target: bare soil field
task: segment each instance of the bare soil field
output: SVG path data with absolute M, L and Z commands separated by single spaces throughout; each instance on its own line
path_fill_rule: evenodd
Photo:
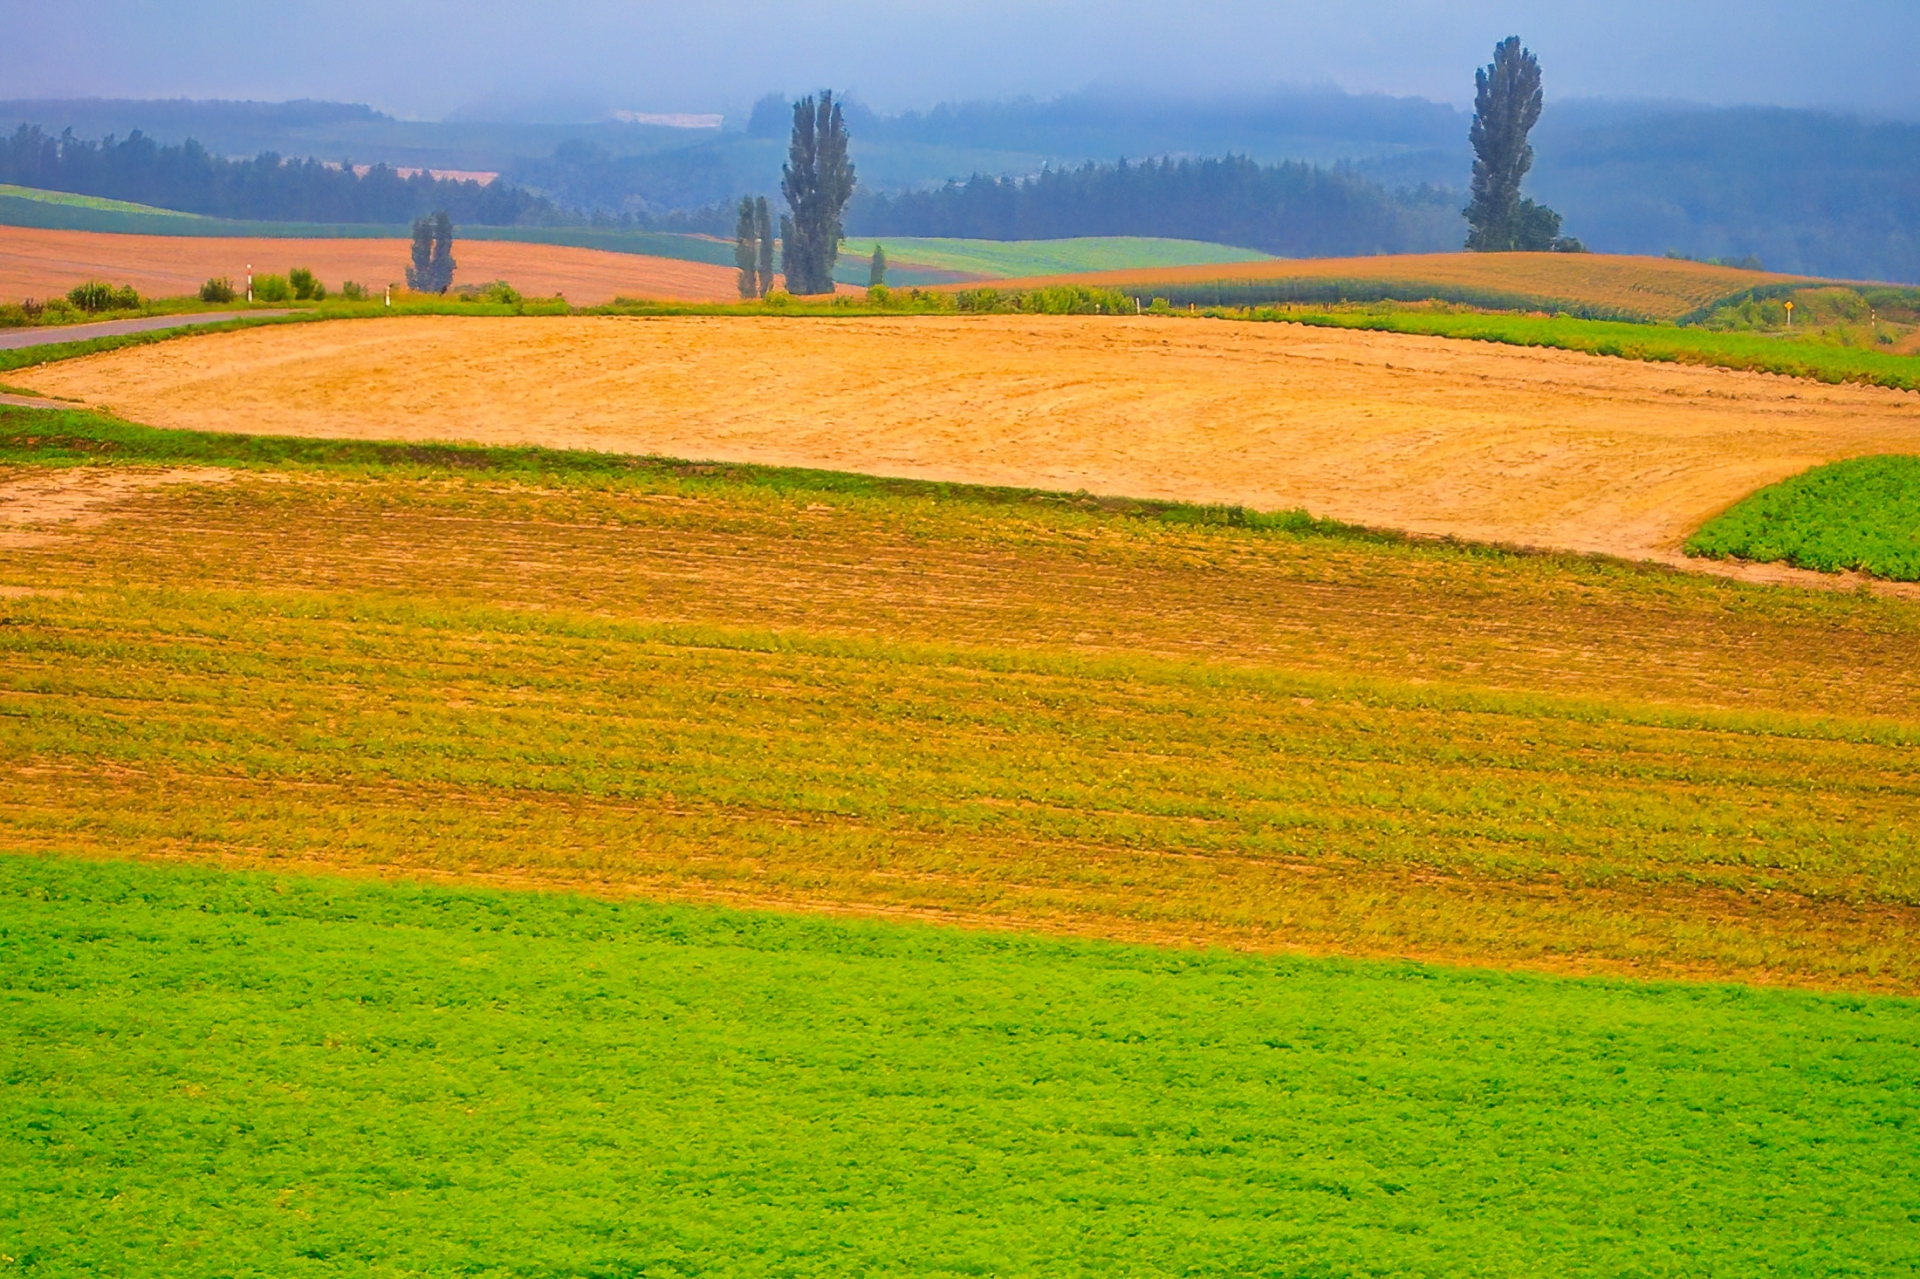
M 1694 527 L 1748 493 L 1819 463 L 1876 452 L 1920 452 L 1920 396 L 1895 391 L 1417 336 L 1203 320 L 1001 317 L 818 320 L 728 317 L 512 319 L 424 317 L 293 326 L 185 338 L 15 373 L 34 392 L 78 398 L 150 426 L 302 436 L 533 444 L 1285 509 L 1431 535 L 1671 560 Z
M 1449 253 L 1421 255 L 1392 255 L 1339 259 L 1286 260 L 1238 264 L 1126 270 L 1007 281 L 1005 287 L 1069 284 L 1148 290 L 1158 287 L 1226 282 L 1355 280 L 1406 283 L 1408 298 L 1418 297 L 1421 287 L 1478 289 L 1568 305 L 1581 304 L 1642 314 L 1653 319 L 1674 319 L 1745 288 L 1801 278 L 1680 260 L 1619 255 L 1535 253 Z
M 284 273 L 296 265 L 310 268 L 332 289 L 348 278 L 377 289 L 403 280 L 411 246 L 405 240 L 207 238 L 129 235 L 0 226 L 0 300 L 59 295 L 90 278 L 131 285 L 144 296 L 167 297 L 194 293 L 210 277 L 225 276 L 240 284 L 250 262 L 256 273 Z M 460 240 L 455 245 L 456 284 L 505 279 L 528 296 L 562 295 L 578 305 L 598 305 L 622 294 L 665 300 L 737 300 L 733 270 L 707 264 L 563 246 Z

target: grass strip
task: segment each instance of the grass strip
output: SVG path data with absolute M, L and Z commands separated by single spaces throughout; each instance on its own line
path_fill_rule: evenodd
M 657 457 L 537 447 L 315 439 L 200 432 L 147 427 L 111 419 L 83 410 L 49 410 L 0 405 L 0 462 L 62 465 L 120 463 L 344 470 L 362 474 L 490 473 L 541 484 L 625 481 L 647 483 L 663 478 L 697 479 L 774 491 L 962 502 L 985 507 L 1054 505 L 1154 520 L 1165 524 L 1219 526 L 1384 543 L 1406 541 L 1402 534 L 1316 517 L 1303 510 L 1260 512 L 1242 506 L 1187 503 L 736 463 L 697 462 Z
M 1328 311 L 1257 308 L 1247 311 L 1220 311 L 1212 313 L 1223 318 L 1296 323 L 1320 327 L 1421 335 L 1529 347 L 1544 347 L 1647 362 L 1694 364 L 1802 378 L 1828 383 L 1860 383 L 1910 391 L 1920 389 L 1920 357 L 1865 350 L 1833 343 L 1800 341 L 1753 334 L 1571 317 L 1400 310 L 1386 312 Z
M 520 894 L 6 856 L 0 859 L 0 993 L 7 1019 L 0 1110 L 6 1265 L 28 1275 L 121 1272 L 186 1277 L 392 1273 L 924 1275 L 1893 1274 L 1920 1268 L 1920 1192 L 1911 1096 L 1920 1085 L 1920 1006 L 1904 1000 L 1534 978 L 1403 965 L 1249 958 Z
M 1687 553 L 1705 557 L 1788 563 L 1799 567 L 1829 572 L 1853 570 L 1892 580 L 1920 581 L 1920 456 L 1890 455 L 1848 460 L 1818 467 L 1755 493 L 1707 524 L 1686 543 Z

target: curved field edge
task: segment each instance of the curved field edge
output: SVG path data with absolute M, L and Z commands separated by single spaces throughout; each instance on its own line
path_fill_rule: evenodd
M 1785 376 L 1833 384 L 1861 384 L 1905 391 L 1920 390 L 1920 356 L 1890 354 L 1819 342 L 1799 341 L 1670 325 L 1582 319 L 1573 317 L 1450 313 L 1412 310 L 1381 313 L 1252 309 L 1217 313 L 1217 318 L 1408 334 L 1562 350 L 1642 362 L 1687 364 Z
M 1820 572 L 1855 571 L 1894 581 L 1920 581 L 1920 456 L 1885 455 L 1847 460 L 1818 467 L 1757 492 L 1706 524 L 1685 545 L 1686 554 L 1709 558 L 1783 563 Z
M 958 501 L 985 507 L 1022 506 L 1064 508 L 1180 526 L 1210 526 L 1378 543 L 1430 541 L 1473 551 L 1479 544 L 1443 539 L 1417 539 L 1403 533 L 1313 516 L 1305 510 L 1256 511 L 1247 507 L 883 476 L 862 473 L 527 446 L 392 442 L 218 433 L 150 427 L 106 417 L 91 411 L 0 405 L 0 462 L 41 465 L 164 464 L 273 468 L 336 469 L 365 474 L 495 473 L 532 482 L 571 484 L 626 480 L 644 482 L 661 477 L 690 478 L 773 490 Z M 1558 554 L 1491 546 L 1483 548 L 1497 554 Z M 125 345 L 120 339 L 100 339 L 102 344 Z
M 1920 1085 L 1920 1005 L 1908 1000 L 1534 977 L 1409 965 L 1258 958 L 520 893 L 0 856 L 0 986 L 9 1010 L 9 1068 L 0 1084 L 0 1178 L 13 1265 L 173 1274 L 406 1272 L 697 1273 L 736 1265 L 744 1239 L 761 1266 L 787 1274 L 1571 1273 L 1902 1273 L 1920 1265 L 1909 1098 Z

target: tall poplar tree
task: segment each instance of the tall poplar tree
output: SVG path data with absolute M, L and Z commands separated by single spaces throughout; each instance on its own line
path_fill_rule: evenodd
M 1578 249 L 1578 241 L 1560 239 L 1561 217 L 1556 212 L 1520 195 L 1522 183 L 1535 157 L 1527 136 L 1538 121 L 1543 107 L 1542 77 L 1538 61 L 1514 35 L 1496 45 L 1492 64 L 1476 72 L 1475 115 L 1468 136 L 1475 152 L 1470 203 L 1463 212 L 1470 225 L 1466 246 L 1470 251 L 1531 251 Z
M 842 217 L 857 180 L 848 155 L 848 141 L 842 110 L 828 90 L 816 100 L 810 96 L 795 103 L 788 163 L 783 168 L 782 190 L 790 209 L 782 218 L 782 258 L 789 292 L 801 295 L 832 292 L 832 275 L 843 236 Z
M 410 264 L 406 270 L 407 286 L 415 291 L 445 294 L 451 286 L 456 264 L 452 256 L 453 228 L 450 216 L 445 210 L 414 222 Z
M 775 269 L 774 254 L 775 238 L 767 199 L 763 196 L 755 198 L 754 205 L 755 236 L 758 244 L 758 257 L 757 266 L 759 295 L 764 296 L 773 289 Z
M 753 300 L 761 295 L 758 286 L 757 268 L 759 248 L 753 198 L 743 196 L 740 200 L 736 225 L 735 259 L 737 271 L 737 287 L 739 295 L 743 300 Z

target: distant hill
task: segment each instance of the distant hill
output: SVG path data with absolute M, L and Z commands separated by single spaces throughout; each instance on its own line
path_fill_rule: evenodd
M 1920 282 L 1920 124 L 1870 122 L 1816 111 L 1551 100 L 1534 138 L 1538 159 L 1528 189 L 1565 215 L 1569 232 L 1606 251 L 1716 258 L 1754 255 L 1774 270 Z M 218 156 L 278 154 L 445 169 L 496 171 L 577 214 L 600 210 L 654 224 L 680 210 L 675 228 L 726 234 L 725 202 L 741 193 L 776 193 L 784 150 L 776 99 L 753 130 L 744 112 L 720 129 L 679 129 L 606 121 L 560 124 L 397 121 L 365 106 L 331 103 L 215 103 L 82 100 L 0 102 L 0 131 L 23 122 L 94 138 L 140 129 L 163 143 L 194 137 Z M 896 195 L 973 177 L 1002 178 L 1125 158 L 1244 156 L 1262 165 L 1298 160 L 1345 171 L 1392 191 L 1432 185 L 1462 205 L 1470 168 L 1466 113 L 1445 103 L 1326 90 L 1215 102 L 1182 102 L 1093 90 L 1050 101 L 959 103 L 892 117 L 852 106 L 853 156 L 867 194 Z M 1433 225 L 1449 244 L 1464 238 L 1464 224 L 1448 214 Z M 1046 235 L 1089 235 L 1113 228 L 1092 224 L 1047 230 Z

